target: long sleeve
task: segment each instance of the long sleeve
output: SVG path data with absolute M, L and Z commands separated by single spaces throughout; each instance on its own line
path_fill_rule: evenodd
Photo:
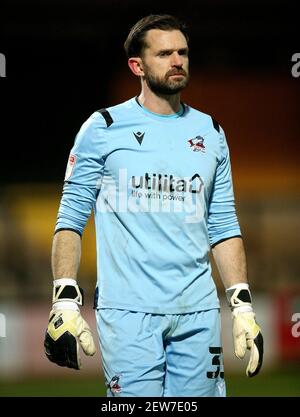
M 82 126 L 76 137 L 74 145 L 70 153 L 66 173 L 62 197 L 58 213 L 58 216 L 55 230 L 66 229 L 71 229 L 78 232 L 81 235 L 88 219 L 90 215 L 98 193 L 104 167 L 105 144 L 103 130 L 105 123 L 102 116 L 98 113 L 94 113 Z
M 211 246 L 215 246 L 219 242 L 232 237 L 241 236 L 241 232 L 236 214 L 233 188 L 231 170 L 230 158 L 229 151 L 224 132 L 220 127 L 220 155 L 218 160 L 218 164 L 210 199 L 208 214 L 208 233 Z

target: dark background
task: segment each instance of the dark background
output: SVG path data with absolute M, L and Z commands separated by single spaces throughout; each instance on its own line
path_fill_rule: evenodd
M 191 47 L 191 75 L 198 71 L 211 72 L 217 79 L 227 72 L 240 74 L 257 72 L 272 77 L 275 73 L 291 78 L 291 57 L 299 45 L 299 22 L 295 1 L 232 1 L 177 1 L 58 0 L 29 1 L 10 0 L 1 2 L 1 33 L 0 52 L 5 54 L 7 65 L 7 77 L 0 79 L 2 142 L 1 174 L 0 183 L 35 181 L 60 181 L 64 173 L 67 156 L 80 125 L 91 113 L 99 108 L 116 104 L 116 98 L 110 95 L 111 81 L 120 71 L 129 72 L 123 50 L 123 43 L 131 26 L 139 19 L 148 13 L 169 13 L 174 14 L 186 21 L 190 29 Z M 136 81 L 136 94 L 140 86 Z

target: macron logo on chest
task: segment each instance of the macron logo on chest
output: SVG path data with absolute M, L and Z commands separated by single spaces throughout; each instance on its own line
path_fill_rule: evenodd
M 136 132 L 133 132 L 134 135 L 139 144 L 141 145 L 145 134 L 145 132 L 143 133 L 139 131 L 138 132 L 134 133 Z

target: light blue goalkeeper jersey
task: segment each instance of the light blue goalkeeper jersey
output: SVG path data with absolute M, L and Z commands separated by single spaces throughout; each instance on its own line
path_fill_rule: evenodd
M 81 234 L 93 208 L 95 217 L 98 274 L 96 303 L 98 308 L 111 308 L 160 314 L 174 314 L 187 313 L 219 307 L 219 302 L 209 260 L 210 247 L 221 241 L 241 234 L 235 210 L 229 154 L 224 131 L 210 116 L 183 104 L 180 112 L 173 115 L 159 115 L 151 112 L 140 105 L 135 97 L 123 103 L 95 113 L 80 128 L 69 157 L 63 193 L 58 215 L 56 230 L 71 229 Z

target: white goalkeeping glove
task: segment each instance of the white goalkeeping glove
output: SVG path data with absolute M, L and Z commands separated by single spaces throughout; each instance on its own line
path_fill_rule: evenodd
M 235 285 L 234 285 L 226 290 L 226 296 L 232 312 L 233 326 L 233 338 L 235 354 L 239 359 L 243 359 L 246 353 L 247 349 L 250 350 L 250 357 L 246 372 L 247 376 L 252 377 L 258 374 L 263 362 L 263 339 L 260 328 L 256 322 L 252 306 L 251 294 L 249 289 L 249 285 L 245 283 L 240 283 Z
M 79 287 L 74 279 L 63 278 L 54 281 L 53 294 L 52 302 L 53 306 L 49 318 L 49 322 L 44 341 L 45 354 L 50 361 L 62 366 L 77 369 L 81 369 L 81 361 L 79 351 L 80 344 L 85 354 L 91 356 L 95 354 L 96 350 L 94 342 L 90 328 L 81 315 L 78 306 L 83 306 L 83 290 Z

